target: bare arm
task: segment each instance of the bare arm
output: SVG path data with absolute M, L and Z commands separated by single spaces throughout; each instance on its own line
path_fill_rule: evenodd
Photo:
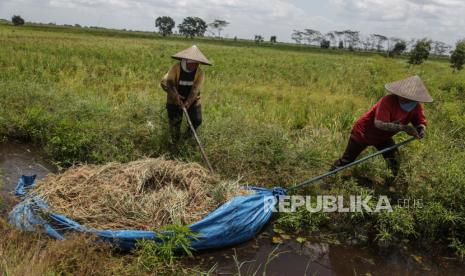
M 406 126 L 401 124 L 397 122 L 384 122 L 380 120 L 375 119 L 374 123 L 376 128 L 386 131 L 393 132 L 397 132 L 402 131 L 404 130 Z
M 375 119 L 374 123 L 376 128 L 386 131 L 391 132 L 396 132 L 403 131 L 412 136 L 419 138 L 421 138 L 416 128 L 410 125 L 404 125 L 397 122 L 385 122 L 378 120 Z
M 179 95 L 179 92 L 178 92 L 174 81 L 172 80 L 168 80 L 166 81 L 167 89 L 167 93 L 170 93 L 172 95 Z
M 161 85 L 164 91 L 168 94 L 168 98 L 171 98 L 179 106 L 183 104 L 184 97 L 181 96 L 178 91 L 176 85 L 176 81 L 177 75 L 178 65 L 174 65 L 164 77 L 161 82 Z

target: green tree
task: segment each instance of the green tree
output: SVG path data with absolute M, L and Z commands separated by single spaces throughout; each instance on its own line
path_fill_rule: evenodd
M 409 64 L 420 64 L 424 61 L 428 59 L 430 51 L 431 51 L 431 41 L 425 38 L 426 39 L 419 40 L 414 47 L 410 54 Z
M 155 21 L 155 27 L 157 27 L 158 28 L 160 33 L 164 36 L 172 34 L 172 29 L 174 28 L 175 24 L 175 22 L 171 17 L 167 16 L 160 16 L 162 17 L 157 17 Z
M 381 34 L 372 34 L 371 37 L 376 47 L 376 50 L 380 52 L 384 49 L 384 46 L 387 41 L 388 41 L 388 37 Z
M 178 25 L 179 33 L 187 37 L 191 37 L 192 38 L 195 36 L 204 36 L 205 32 L 207 28 L 207 23 L 206 25 L 205 21 L 198 17 L 186 17 L 181 24 Z
M 449 54 L 452 47 L 446 43 L 439 41 L 432 41 L 431 45 L 432 53 L 435 55 L 440 56 L 444 56 L 447 54 Z
M 304 38 L 304 32 L 296 30 L 294 30 L 291 36 L 291 39 L 295 41 L 297 44 L 301 44 Z
M 21 16 L 17 15 L 13 15 L 12 18 L 12 22 L 15 26 L 24 25 L 25 23 L 24 19 Z
M 307 40 L 308 44 L 312 45 L 312 43 L 317 43 L 317 45 L 321 43 L 321 42 L 324 38 L 322 34 L 319 31 L 311 29 L 305 29 L 303 33 L 304 35 L 304 39 Z
M 208 28 L 209 27 L 213 29 L 217 30 L 218 34 L 218 37 L 221 37 L 221 31 L 230 24 L 228 22 L 224 20 L 215 19 L 212 23 L 208 24 Z
M 360 44 L 360 33 L 359 31 L 345 30 L 344 33 L 345 40 L 347 41 L 349 45 L 349 49 L 353 50 L 356 47 Z
M 320 46 L 321 48 L 328 49 L 330 46 L 330 41 L 325 39 L 321 41 Z
M 334 33 L 336 40 L 340 41 L 339 42 L 338 47 L 342 49 L 343 48 L 345 47 L 344 43 L 345 37 L 345 32 L 343 31 L 335 31 L 332 33 Z M 342 42 L 342 48 L 340 47 L 340 43 Z
M 462 40 L 457 42 L 455 50 L 453 51 L 450 59 L 451 65 L 455 72 L 457 70 L 462 70 L 465 63 L 465 39 Z
M 336 36 L 334 32 L 328 32 L 328 33 L 324 35 L 325 39 L 325 40 L 330 41 L 330 47 L 331 45 L 331 44 L 336 45 L 337 43 L 337 41 Z
M 406 50 L 407 46 L 405 41 L 399 40 L 401 41 L 396 42 L 393 48 L 390 52 L 390 56 L 392 56 L 392 57 L 400 55 Z

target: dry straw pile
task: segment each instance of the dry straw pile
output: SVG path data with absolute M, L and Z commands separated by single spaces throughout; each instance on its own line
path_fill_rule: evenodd
M 51 212 L 63 214 L 87 226 L 102 229 L 140 229 L 151 230 L 166 224 L 180 223 L 187 225 L 200 219 L 235 195 L 244 194 L 238 182 L 221 181 L 218 177 L 211 175 L 206 169 L 195 163 L 186 163 L 158 158 L 156 159 L 144 159 L 124 164 L 118 163 L 110 163 L 102 166 L 86 165 L 74 167 L 60 174 L 48 176 L 34 188 L 34 192 L 45 199 L 51 206 Z

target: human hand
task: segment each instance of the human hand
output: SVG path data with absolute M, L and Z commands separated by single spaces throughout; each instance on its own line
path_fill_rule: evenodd
M 200 96 L 198 96 L 196 97 L 192 99 L 193 98 L 188 98 L 184 104 L 183 106 L 187 109 L 189 109 L 191 105 L 200 99 Z
M 184 105 L 184 101 L 185 97 L 184 97 L 179 94 L 175 94 L 175 101 L 176 105 L 183 107 L 182 106 Z
M 416 129 L 418 133 L 419 139 L 423 139 L 425 136 L 426 127 L 423 125 L 418 125 Z
M 409 135 L 414 137 L 418 139 L 421 139 L 421 137 L 420 137 L 418 132 L 417 129 L 412 126 L 408 125 L 405 125 L 403 131 L 405 132 Z

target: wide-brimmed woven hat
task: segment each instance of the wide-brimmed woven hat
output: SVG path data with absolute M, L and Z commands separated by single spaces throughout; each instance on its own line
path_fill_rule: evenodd
M 172 56 L 172 58 L 180 60 L 185 59 L 196 61 L 202 64 L 208 65 L 212 65 L 210 61 L 206 58 L 196 45 L 194 45 L 190 47 L 180 52 L 179 52 Z
M 391 83 L 386 84 L 385 87 L 390 93 L 394 94 L 407 99 L 419 102 L 424 102 L 426 103 L 433 102 L 433 98 L 432 98 L 423 82 L 419 76 L 414 76 L 398 81 Z

